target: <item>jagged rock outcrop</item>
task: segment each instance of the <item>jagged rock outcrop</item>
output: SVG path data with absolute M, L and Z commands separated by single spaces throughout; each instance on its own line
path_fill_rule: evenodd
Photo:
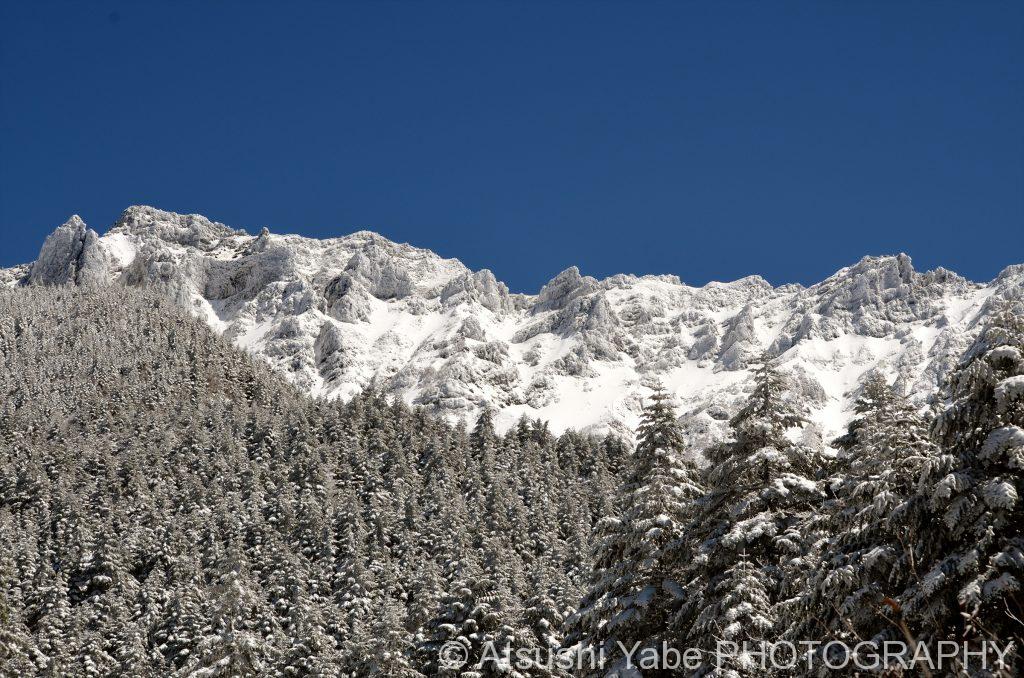
M 573 300 L 593 292 L 599 289 L 598 281 L 589 276 L 583 277 L 575 265 L 560 273 L 542 288 L 531 311 L 538 313 L 546 311 L 563 309 Z
M 96 232 L 88 229 L 78 215 L 73 215 L 70 219 L 48 236 L 41 250 L 38 258 L 29 269 L 27 281 L 31 284 L 58 285 L 71 283 L 78 284 L 89 284 L 104 281 L 107 276 L 107 257 L 96 245 L 99 237 Z
M 910 259 L 905 253 L 894 257 L 865 257 L 854 266 L 840 271 L 825 281 L 808 289 L 800 295 L 800 313 L 789 341 L 790 345 L 806 337 L 834 338 L 848 332 L 875 337 L 882 337 L 896 333 L 897 325 L 933 318 L 942 312 L 941 301 L 955 294 L 964 294 L 974 288 L 968 281 L 942 268 L 921 274 L 915 272 Z
M 534 295 L 514 294 L 488 270 L 471 271 L 459 262 L 364 231 L 326 240 L 275 234 L 264 228 L 255 236 L 196 215 L 181 215 L 148 207 L 130 207 L 102 238 L 74 216 L 47 238 L 35 263 L 0 271 L 0 284 L 106 284 L 148 287 L 170 297 L 309 392 L 326 397 L 347 397 L 370 385 L 455 418 L 473 419 L 484 405 L 498 408 L 498 425 L 507 426 L 523 415 L 549 420 L 554 431 L 569 428 L 632 431 L 644 395 L 661 382 L 677 397 L 691 439 L 698 441 L 722 434 L 733 409 L 749 387 L 750 367 L 766 356 L 791 374 L 793 394 L 811 407 L 814 421 L 807 434 L 827 441 L 844 427 L 858 381 L 868 370 L 880 371 L 924 405 L 986 317 L 1003 304 L 1024 304 L 1024 265 L 1010 267 L 988 285 L 975 284 L 943 269 L 917 273 L 906 255 L 865 258 L 814 286 L 773 286 L 758 276 L 691 288 L 674 275 L 638 276 L 622 274 L 599 281 L 570 266 Z
M 505 284 L 498 281 L 491 271 L 485 269 L 472 273 L 468 273 L 458 276 L 447 283 L 442 290 L 440 299 L 443 306 L 450 307 L 460 304 L 471 304 L 475 303 L 495 313 L 506 313 L 512 311 L 515 305 Z
M 218 222 L 213 222 L 203 216 L 193 214 L 185 215 L 169 212 L 146 206 L 132 206 L 125 210 L 112 227 L 109 233 L 158 240 L 165 244 L 176 245 L 198 249 L 204 251 L 210 251 L 222 245 L 225 238 L 236 236 L 249 236 L 245 231 L 232 229 Z
M 740 369 L 747 366 L 751 358 L 755 357 L 758 350 L 755 323 L 754 309 L 752 304 L 747 303 L 740 312 L 728 320 L 725 325 L 725 334 L 721 342 L 719 357 L 721 364 L 727 369 Z

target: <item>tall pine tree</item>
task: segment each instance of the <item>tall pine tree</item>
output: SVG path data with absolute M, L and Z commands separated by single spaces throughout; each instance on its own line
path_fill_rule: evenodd
M 904 640 L 904 634 L 893 618 L 892 604 L 916 578 L 918 565 L 928 545 L 922 542 L 928 528 L 927 502 L 917 490 L 922 472 L 939 454 L 930 437 L 928 423 L 908 401 L 893 390 L 879 372 L 868 375 L 855 405 L 856 416 L 845 435 L 834 442 L 840 451 L 828 484 L 829 496 L 819 513 L 803 526 L 804 533 L 823 536 L 814 566 L 806 573 L 794 572 L 791 576 L 801 577 L 801 595 L 789 611 L 790 633 L 796 639 L 816 637 L 845 640 L 850 642 Z
M 935 433 L 943 454 L 929 466 L 922 484 L 935 517 L 923 538 L 931 556 L 918 566 L 921 576 L 902 601 L 911 628 L 925 640 L 964 639 L 974 642 L 993 641 L 1005 644 L 1015 642 L 1006 671 L 1013 674 L 1024 670 L 1021 648 L 1024 637 L 1024 597 L 1021 590 L 1024 574 L 1024 451 L 1024 318 L 1007 310 L 996 313 L 950 377 L 944 394 L 947 404 L 936 420 Z
M 808 547 L 795 527 L 805 520 L 821 494 L 814 479 L 818 462 L 818 453 L 792 441 L 787 432 L 805 424 L 804 410 L 790 400 L 785 378 L 767 361 L 756 370 L 754 388 L 745 406 L 730 421 L 735 439 L 707 451 L 710 463 L 705 474 L 706 494 L 700 498 L 697 518 L 692 524 L 693 551 L 676 552 L 672 565 L 683 589 L 677 594 L 682 602 L 672 622 L 677 646 L 694 647 L 704 651 L 707 659 L 717 650 L 719 641 L 729 638 L 732 642 L 770 640 L 779 633 L 773 609 L 787 594 L 786 572 L 807 555 Z M 748 623 L 736 628 L 737 602 L 749 599 L 757 602 Z M 753 675 L 745 661 L 737 660 L 730 669 L 736 675 Z M 763 591 L 750 590 L 747 583 L 756 580 Z M 717 669 L 718 661 L 704 666 L 705 672 Z
M 622 651 L 636 647 L 658 649 L 665 638 L 667 617 L 673 605 L 671 593 L 666 589 L 662 558 L 668 545 L 682 538 L 682 531 L 688 522 L 693 499 L 702 492 L 695 479 L 699 471 L 685 452 L 685 443 L 667 394 L 659 388 L 650 398 L 643 411 L 631 470 L 617 495 L 618 515 L 607 518 L 600 523 L 591 585 L 578 611 L 570 621 L 570 642 L 579 643 L 582 652 L 606 656 L 606 668 L 625 666 L 626 658 Z M 596 670 L 592 675 L 601 675 L 604 671 Z

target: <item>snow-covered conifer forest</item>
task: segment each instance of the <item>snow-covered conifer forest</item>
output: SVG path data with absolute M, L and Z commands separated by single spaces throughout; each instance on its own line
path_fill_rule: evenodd
M 36 262 L 0 274 L 0 676 L 698 676 L 827 675 L 851 648 L 896 641 L 917 649 L 951 641 L 974 650 L 998 642 L 999 661 L 947 663 L 941 671 L 900 666 L 896 658 L 866 674 L 1015 676 L 1024 673 L 1024 509 L 1024 269 L 1013 267 L 985 286 L 944 271 L 915 272 L 905 257 L 868 258 L 813 288 L 774 288 L 757 279 L 693 289 L 667 278 L 592 279 L 564 272 L 534 297 L 510 294 L 491 274 L 365 233 L 319 244 L 288 236 L 250 236 L 204 220 L 135 207 L 102 239 L 74 220 L 53 233 Z M 750 653 L 716 654 L 722 643 L 836 642 L 794 666 L 764 668 Z M 665 646 L 698 651 L 695 666 L 645 669 L 632 664 L 640 649 L 663 654 Z M 598 667 L 542 659 L 601 655 Z

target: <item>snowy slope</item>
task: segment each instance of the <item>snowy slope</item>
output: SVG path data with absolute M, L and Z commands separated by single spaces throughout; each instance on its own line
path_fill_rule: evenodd
M 879 369 L 923 403 L 998 299 L 1024 299 L 1024 266 L 1010 267 L 988 285 L 973 283 L 945 270 L 916 273 L 908 256 L 867 257 L 813 287 L 772 286 L 758 276 L 692 288 L 673 276 L 615 276 L 599 281 L 569 267 L 534 296 L 513 294 L 487 270 L 472 272 L 459 262 L 364 231 L 326 241 L 264 232 L 255 236 L 194 215 L 180 215 L 147 207 L 130 207 L 102 238 L 74 216 L 48 238 L 34 264 L 0 270 L 0 284 L 117 284 L 155 288 L 190 309 L 237 344 L 258 355 L 297 384 L 318 396 L 346 397 L 371 384 L 454 418 L 473 419 L 482 406 L 494 406 L 505 427 L 524 415 L 549 420 L 552 429 L 614 430 L 629 434 L 636 422 L 642 399 L 659 380 L 675 395 L 694 438 L 708 437 L 720 429 L 749 386 L 749 365 L 767 352 L 793 377 L 794 390 L 811 405 L 815 423 L 805 435 L 829 438 L 845 425 L 853 392 L 865 372 Z

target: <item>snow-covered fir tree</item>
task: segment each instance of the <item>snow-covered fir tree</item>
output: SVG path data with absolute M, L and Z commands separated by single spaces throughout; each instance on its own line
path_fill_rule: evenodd
M 786 611 L 790 637 L 797 639 L 816 637 L 846 640 L 851 646 L 864 640 L 876 643 L 880 650 L 886 640 L 904 641 L 904 634 L 892 617 L 891 601 L 897 599 L 915 579 L 927 545 L 924 540 L 930 518 L 925 500 L 918 490 L 922 472 L 939 454 L 929 435 L 929 424 L 917 409 L 891 387 L 879 372 L 867 376 L 855 404 L 856 418 L 849 424 L 847 433 L 833 443 L 840 451 L 826 483 L 828 496 L 819 509 L 801 528 L 803 534 L 820 538 L 816 552 L 812 552 L 813 567 L 805 572 L 791 571 L 788 576 L 796 581 L 799 594 Z
M 917 564 L 919 578 L 899 601 L 910 630 L 924 641 L 955 639 L 978 643 L 990 641 L 1013 645 L 1001 675 L 1018 675 L 1024 668 L 1024 598 L 1021 593 L 1024 576 L 1024 436 L 1024 317 L 1006 308 L 994 315 L 949 378 L 944 394 L 945 406 L 936 419 L 934 431 L 943 454 L 927 466 L 921 488 L 933 512 L 928 531 L 921 536 L 929 555 Z
M 707 492 L 697 500 L 697 514 L 689 526 L 687 540 L 674 550 L 670 564 L 681 587 L 677 594 L 680 603 L 671 623 L 678 646 L 699 648 L 707 658 L 702 673 L 726 669 L 727 663 L 711 660 L 719 641 L 728 637 L 750 641 L 771 640 L 780 634 L 774 608 L 788 593 L 789 584 L 786 575 L 810 550 L 797 528 L 818 501 L 820 493 L 816 480 L 819 453 L 793 441 L 788 432 L 806 423 L 802 407 L 791 399 L 784 376 L 766 361 L 757 369 L 754 388 L 744 407 L 730 420 L 734 440 L 709 449 L 704 481 Z M 737 602 L 752 596 L 758 602 L 749 623 L 736 628 Z M 742 661 L 728 666 L 729 675 L 757 675 Z M 764 594 L 748 589 L 750 578 L 756 579 Z
M 627 668 L 623 649 L 646 648 L 657 651 L 666 634 L 668 614 L 671 608 L 671 594 L 666 588 L 662 559 L 666 546 L 683 537 L 682 530 L 689 520 L 693 499 L 702 492 L 695 479 L 699 471 L 686 453 L 684 440 L 668 395 L 660 390 L 654 393 L 644 408 L 631 470 L 617 497 L 618 514 L 604 519 L 597 531 L 598 542 L 590 587 L 578 611 L 570 621 L 570 639 L 579 645 L 581 652 L 604 657 L 607 665 L 594 672 L 598 676 L 607 668 Z

